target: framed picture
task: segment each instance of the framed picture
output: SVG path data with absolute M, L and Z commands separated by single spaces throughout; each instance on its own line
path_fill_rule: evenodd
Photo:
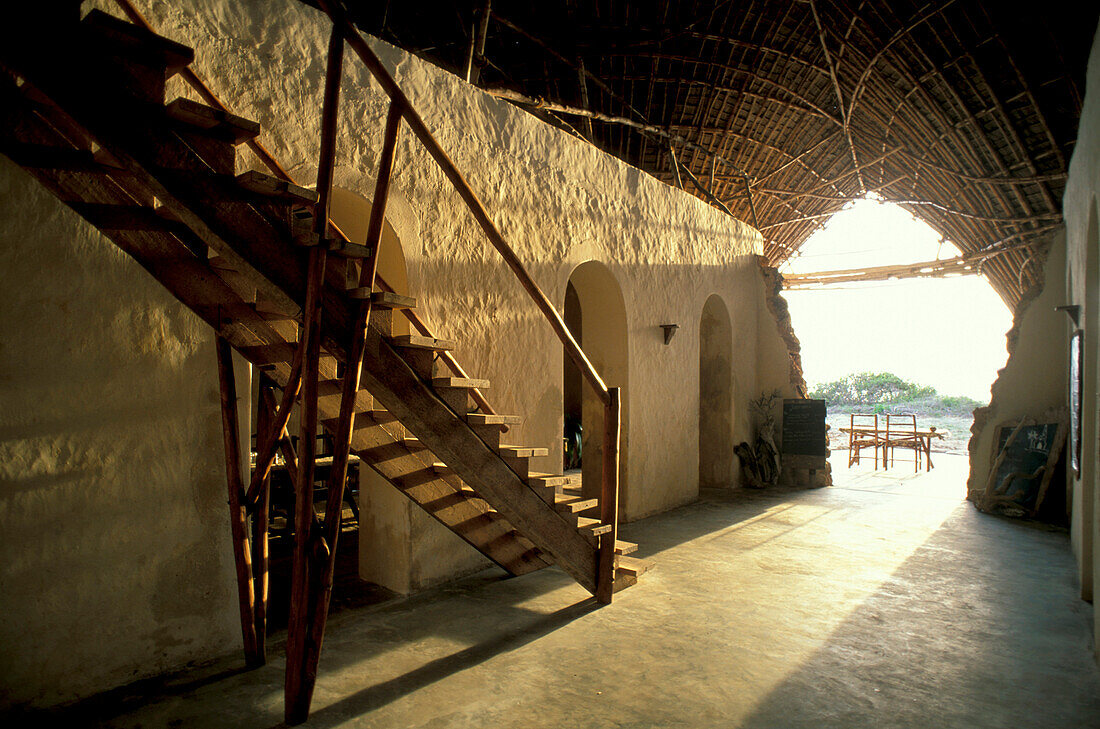
M 1079 329 L 1072 334 L 1070 345 L 1069 392 L 1070 416 L 1069 442 L 1070 446 L 1071 464 L 1075 477 L 1080 477 L 1081 469 L 1081 450 L 1082 436 L 1081 432 L 1082 416 L 1083 360 L 1083 330 Z

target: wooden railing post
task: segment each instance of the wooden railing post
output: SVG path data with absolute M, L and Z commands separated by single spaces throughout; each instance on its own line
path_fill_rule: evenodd
M 611 526 L 611 530 L 601 536 L 598 559 L 597 590 L 596 596 L 598 601 L 605 604 L 611 603 L 614 590 L 615 562 L 615 547 L 617 536 L 618 497 L 619 481 L 619 459 L 621 419 L 620 387 L 608 388 L 609 400 L 605 407 L 604 416 L 602 477 L 600 503 L 602 523 Z
M 334 28 L 330 38 L 322 114 L 322 131 L 317 183 L 318 201 L 314 210 L 314 232 L 317 236 L 316 244 L 310 249 L 307 288 L 299 346 L 302 353 L 301 434 L 299 443 L 295 506 L 295 540 L 285 682 L 285 719 L 288 724 L 299 724 L 307 720 L 316 678 L 317 660 L 308 660 L 307 642 L 316 616 L 311 609 L 319 583 L 317 576 L 322 561 L 327 563 L 327 548 L 318 530 L 314 528 L 313 496 L 318 408 L 317 402 L 322 310 L 321 297 L 327 260 L 328 215 L 335 162 L 335 147 L 344 42 L 341 33 Z

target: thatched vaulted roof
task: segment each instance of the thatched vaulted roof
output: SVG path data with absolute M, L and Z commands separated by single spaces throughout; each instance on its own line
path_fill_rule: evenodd
M 1081 107 L 1084 70 L 1100 8 L 1092 3 L 1030 3 L 972 0 L 752 0 L 643 2 L 562 0 L 522 3 L 494 1 L 477 85 L 547 103 L 534 111 L 589 138 L 595 144 L 667 182 L 683 187 L 762 230 L 767 258 L 777 265 L 796 253 L 809 236 L 850 200 L 872 193 L 904 205 L 966 253 L 1003 249 L 983 263 L 985 275 L 1010 307 L 1040 274 L 1041 244 L 1061 220 L 1061 200 Z M 483 0 L 437 0 L 428 4 L 391 2 L 356 10 L 362 28 L 463 74 Z

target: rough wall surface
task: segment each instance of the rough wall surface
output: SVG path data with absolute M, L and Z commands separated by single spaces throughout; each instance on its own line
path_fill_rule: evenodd
M 571 270 L 590 259 L 604 262 L 620 286 L 628 313 L 627 336 L 630 356 L 629 437 L 633 445 L 629 457 L 630 488 L 623 496 L 626 517 L 636 518 L 693 500 L 697 491 L 697 442 L 698 322 L 705 299 L 718 292 L 734 317 L 735 378 L 754 383 L 760 289 L 753 257 L 761 241 L 756 232 L 681 191 L 672 188 L 395 48 L 371 41 L 440 142 L 467 177 L 540 287 L 561 308 Z M 562 369 L 559 343 L 435 166 L 406 130 L 398 145 L 390 219 L 405 248 L 411 294 L 438 335 L 458 340 L 457 356 L 472 375 L 492 380 L 489 399 L 500 410 L 526 416 L 512 442 L 551 448 L 543 470 L 555 470 L 561 458 Z M 328 24 L 317 12 L 294 1 L 223 3 L 194 1 L 150 4 L 150 16 L 164 34 L 197 47 L 196 67 L 237 111 L 263 124 L 266 142 L 301 181 L 312 181 L 319 134 L 317 112 L 321 95 Z M 370 196 L 387 102 L 360 63 L 350 58 L 346 64 L 336 184 Z M 663 346 L 660 323 L 680 323 L 680 332 L 670 347 Z
M 1063 202 L 1063 214 L 1066 224 L 1067 282 L 1072 303 L 1082 306 L 1082 328 L 1086 330 L 1085 357 L 1085 372 L 1091 374 L 1091 381 L 1085 382 L 1084 395 L 1082 462 L 1082 478 L 1073 484 L 1071 538 L 1080 568 L 1082 596 L 1092 600 L 1095 580 L 1094 570 L 1100 563 L 1093 553 L 1099 544 L 1097 514 L 1097 468 L 1098 384 L 1096 380 L 1100 355 L 1100 314 L 1095 303 L 1100 299 L 1097 273 L 1100 239 L 1097 222 L 1100 217 L 1100 82 L 1100 33 L 1095 36 L 1087 72 L 1086 91 L 1076 145 L 1070 163 L 1068 180 Z M 1096 612 L 1096 625 L 1100 629 L 1100 612 Z
M 969 445 L 970 473 L 967 485 L 969 500 L 975 500 L 985 489 L 993 459 L 993 440 L 998 426 L 1019 421 L 1023 417 L 1041 418 L 1045 412 L 1063 407 L 1066 401 L 1070 331 L 1068 316 L 1054 308 L 1066 302 L 1065 275 L 1065 235 L 1060 232 L 1054 235 L 1047 253 L 1044 281 L 1023 296 L 1017 308 L 1012 329 L 1006 335 L 1006 346 L 1010 356 L 992 386 L 990 405 L 975 410 Z
M 228 652 L 240 643 L 230 548 L 216 372 L 211 332 L 135 263 L 8 160 L 0 156 L 0 404 L 0 664 L 0 708 L 57 703 Z
M 6 229 L 4 366 L 12 404 L 3 415 L 8 438 L 0 526 L 6 527 L 3 600 L 25 620 L 6 621 L 1 662 L 20 693 L 7 701 L 64 699 L 58 692 L 85 693 L 221 652 L 238 644 L 218 428 L 216 384 L 208 332 L 117 251 L 5 162 L 2 180 L 15 191 L 3 203 L 17 222 Z M 746 402 L 762 389 L 786 385 L 789 356 L 766 305 L 756 260 L 761 238 L 753 229 L 399 50 L 370 41 L 441 143 L 465 174 L 538 284 L 560 310 L 571 272 L 585 261 L 602 261 L 618 285 L 625 305 L 629 379 L 626 397 L 629 487 L 622 496 L 624 518 L 638 518 L 695 500 L 698 488 L 699 322 L 705 300 L 717 293 L 731 314 L 734 442 L 752 438 Z M 408 266 L 409 291 L 438 336 L 458 340 L 457 356 L 473 376 L 492 380 L 488 396 L 499 412 L 525 415 L 510 442 L 551 448 L 540 470 L 558 471 L 562 453 L 562 361 L 560 344 L 426 153 L 404 129 L 399 145 L 388 215 Z M 265 143 L 304 185 L 314 180 L 328 24 L 318 12 L 294 0 L 226 2 L 219 0 L 151 0 L 141 8 L 163 35 L 196 47 L 196 68 L 237 113 L 262 123 Z M 387 102 L 362 65 L 350 57 L 345 67 L 336 184 L 370 198 Z M 483 564 L 480 557 L 420 512 L 405 528 L 415 543 L 404 553 L 412 583 L 424 584 Z M 677 339 L 665 347 L 659 324 L 679 323 Z M 51 529 L 70 537 L 50 539 Z

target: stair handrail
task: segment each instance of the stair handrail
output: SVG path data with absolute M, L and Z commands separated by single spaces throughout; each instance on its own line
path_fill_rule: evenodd
M 232 113 L 229 107 L 218 97 L 192 68 L 186 66 L 180 72 L 183 79 L 207 104 L 226 113 Z M 274 176 L 292 184 L 298 184 L 291 174 L 285 169 L 274 155 L 270 152 L 255 138 L 249 138 L 244 143 L 269 170 Z M 129 0 L 113 0 L 127 18 L 136 25 L 154 33 L 157 31 Z M 400 309 L 402 313 L 416 330 L 425 337 L 436 338 L 430 328 L 413 309 Z M 469 376 L 450 351 L 442 351 L 440 357 L 456 376 L 469 379 Z M 470 394 L 478 406 L 485 414 L 496 414 L 495 410 L 478 389 L 473 388 Z M 330 218 L 328 223 L 342 243 L 351 243 L 350 238 Z M 395 293 L 395 289 L 380 274 L 376 274 L 376 282 L 382 290 Z M 508 430 L 505 425 L 501 430 Z

